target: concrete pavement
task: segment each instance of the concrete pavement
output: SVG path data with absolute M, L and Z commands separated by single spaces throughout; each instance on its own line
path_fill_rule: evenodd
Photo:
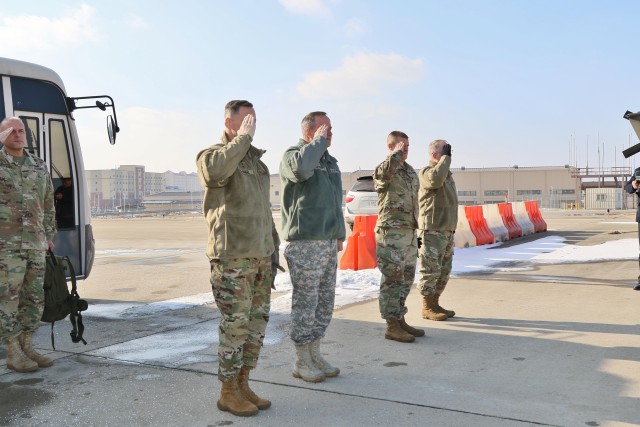
M 630 290 L 639 269 L 636 261 L 548 265 L 504 273 L 469 275 L 452 279 L 440 303 L 458 314 L 444 323 L 420 319 L 420 300 L 414 288 L 409 298 L 408 323 L 425 328 L 428 334 L 411 345 L 384 340 L 384 323 L 378 314 L 377 300 L 337 310 L 321 349 L 328 360 L 343 370 L 340 376 L 318 384 L 306 383 L 291 376 L 292 347 L 287 338 L 289 316 L 273 314 L 260 362 L 251 379 L 254 390 L 273 401 L 272 407 L 248 419 L 220 412 L 215 406 L 218 390 L 215 336 L 219 314 L 213 304 L 174 310 L 145 310 L 146 302 L 121 300 L 124 316 L 101 315 L 100 306 L 113 306 L 114 300 L 92 300 L 85 322 L 88 346 L 70 343 L 68 320 L 56 323 L 56 351 L 49 354 L 57 360 L 53 367 L 28 374 L 18 374 L 4 369 L 4 348 L 0 352 L 0 425 L 15 426 L 347 426 L 611 426 L 640 425 L 640 292 Z M 586 246 L 617 237 L 636 237 L 625 230 L 622 236 L 609 233 L 625 227 L 606 224 L 597 216 L 564 217 L 548 220 L 555 231 L 528 238 L 532 241 L 549 234 L 564 233 Z M 46 325 L 36 333 L 36 347 L 50 352 L 49 329 Z

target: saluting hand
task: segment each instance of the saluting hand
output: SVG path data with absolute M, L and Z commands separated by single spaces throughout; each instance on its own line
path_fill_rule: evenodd
M 243 121 L 239 130 L 238 131 L 238 136 L 247 134 L 253 138 L 255 133 L 256 127 L 256 123 L 255 118 L 253 115 L 249 114 L 243 119 Z
M 328 131 L 328 126 L 326 125 L 321 125 L 316 131 L 314 135 L 314 139 L 320 136 L 325 137 L 326 139 Z

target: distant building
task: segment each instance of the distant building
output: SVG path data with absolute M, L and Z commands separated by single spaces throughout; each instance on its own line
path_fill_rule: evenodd
M 585 208 L 586 189 L 613 189 L 617 191 L 588 191 L 588 208 L 615 208 L 634 206 L 635 201 L 622 190 L 628 176 L 631 172 L 629 168 L 611 168 L 606 170 L 582 169 L 566 165 L 545 167 L 452 168 L 460 205 L 472 205 L 531 200 L 537 200 L 542 208 Z M 200 210 L 203 192 L 196 173 L 166 171 L 162 173 L 145 172 L 145 166 L 133 165 L 123 165 L 116 169 L 104 170 L 88 170 L 86 174 L 93 212 L 116 211 L 141 209 L 157 211 Z M 359 177 L 373 174 L 373 169 L 342 173 L 343 198 Z M 273 208 L 279 208 L 281 201 L 281 186 L 279 174 L 272 174 L 270 178 L 270 201 Z
M 152 172 L 145 172 L 145 167 L 140 165 L 121 165 L 117 169 L 95 170 L 86 170 L 87 187 L 89 190 L 90 204 L 93 212 L 99 212 L 140 210 L 144 209 L 144 203 L 150 196 L 162 193 L 184 193 L 189 201 L 197 199 L 199 204 L 201 200 L 202 188 L 195 173 L 166 171 L 162 173 Z

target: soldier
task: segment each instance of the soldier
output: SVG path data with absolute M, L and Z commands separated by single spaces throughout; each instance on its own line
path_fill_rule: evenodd
M 640 179 L 639 181 L 640 173 L 640 167 L 634 170 L 634 174 L 626 184 L 625 187 L 626 191 L 630 194 L 634 193 L 638 196 L 637 203 L 636 221 L 638 224 L 638 236 L 640 242 Z M 638 280 L 633 289 L 636 290 L 640 290 L 640 274 Z M 639 258 L 639 265 L 640 263 L 640 256 Z
M 455 312 L 451 310 L 446 310 L 439 305 L 439 299 L 448 282 L 452 266 L 454 235 L 457 224 L 457 216 L 458 202 L 455 184 L 450 171 L 451 157 L 451 146 L 444 140 L 435 140 L 429 144 L 430 161 L 428 166 L 420 170 L 419 175 L 420 188 L 419 193 L 419 232 L 421 236 L 422 245 L 419 251 L 420 277 L 418 287 L 423 297 L 422 318 L 439 321 L 455 316 Z
M 415 277 L 416 269 L 417 247 L 416 235 L 418 211 L 418 178 L 416 172 L 406 161 L 409 150 L 408 135 L 399 131 L 392 131 L 387 138 L 387 146 L 390 152 L 386 159 L 376 167 L 374 174 L 375 189 L 378 194 L 378 216 L 375 230 L 377 263 L 382 274 L 380 286 L 379 305 L 381 316 L 387 321 L 386 339 L 409 343 L 414 341 L 416 336 L 425 336 L 425 331 L 408 326 L 404 317 L 408 310 L 405 303 Z
M 0 209 L 0 340 L 7 347 L 7 368 L 19 372 L 31 372 L 41 368 L 52 366 L 53 360 L 36 352 L 32 346 L 32 334 L 38 328 L 44 307 L 44 294 L 43 285 L 45 269 L 45 250 L 55 248 L 52 240 L 56 232 L 53 187 L 45 162 L 25 150 L 26 136 L 24 124 L 19 117 L 9 117 L 0 122 L 0 143 L 5 144 L 0 150 L 0 198 L 2 202 Z
M 341 251 L 345 235 L 345 225 L 342 209 L 342 192 L 341 175 L 336 159 L 327 152 L 332 140 L 331 119 L 323 112 L 311 112 L 303 118 L 301 126 L 303 136 L 296 145 L 286 150 L 280 164 L 280 176 L 282 184 L 282 234 L 289 243 L 284 252 L 293 285 L 292 302 L 292 316 L 290 336 L 295 345 L 296 357 L 293 376 L 309 382 L 321 382 L 324 378 L 338 376 L 341 370 L 330 365 L 321 355 L 319 346 L 332 317 L 335 295 L 337 260 L 337 253 Z
M 250 416 L 270 407 L 271 402 L 258 396 L 249 388 L 248 379 L 250 370 L 256 367 L 269 316 L 271 289 L 274 275 L 273 266 L 277 265 L 279 240 L 274 224 L 269 200 L 270 176 L 268 168 L 259 158 L 266 152 L 251 145 L 256 127 L 255 111 L 251 103 L 244 100 L 233 100 L 225 106 L 225 129 L 219 143 L 199 152 L 196 160 L 199 180 L 205 189 L 203 207 L 209 230 L 207 254 L 210 260 L 212 290 L 220 313 L 218 358 L 219 362 L 218 377 L 222 384 L 221 394 L 217 404 L 218 408 L 238 416 Z

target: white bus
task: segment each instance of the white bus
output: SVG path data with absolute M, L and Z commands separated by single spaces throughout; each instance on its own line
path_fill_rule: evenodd
M 114 145 L 118 128 L 114 103 L 111 97 L 105 95 L 76 97 L 68 97 L 62 80 L 53 70 L 39 65 L 0 57 L 0 76 L 2 80 L 0 87 L 0 119 L 12 116 L 20 117 L 24 124 L 27 132 L 27 150 L 43 159 L 47 163 L 52 179 L 54 189 L 62 191 L 63 180 L 71 180 L 71 189 L 66 190 L 67 194 L 71 194 L 72 203 L 56 203 L 56 220 L 58 224 L 58 232 L 54 239 L 56 247 L 56 255 L 66 255 L 70 257 L 78 279 L 88 278 L 94 262 L 95 250 L 91 221 L 90 205 L 80 144 L 73 115 L 74 110 L 86 108 L 98 108 L 103 111 L 109 109 L 113 113 L 107 117 L 107 128 L 110 142 Z

